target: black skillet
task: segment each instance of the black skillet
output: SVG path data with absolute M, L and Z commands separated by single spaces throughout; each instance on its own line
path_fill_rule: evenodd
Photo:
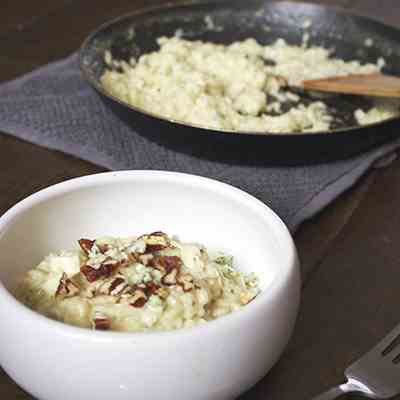
M 269 44 L 281 37 L 292 43 L 301 43 L 305 21 L 311 20 L 311 43 L 335 49 L 335 55 L 347 60 L 357 59 L 363 62 L 376 62 L 379 57 L 384 57 L 387 63 L 385 72 L 400 76 L 400 30 L 361 16 L 353 15 L 333 8 L 305 3 L 258 0 L 223 0 L 174 4 L 143 10 L 124 16 L 105 24 L 90 35 L 82 45 L 80 56 L 81 69 L 85 78 L 99 93 L 108 106 L 140 134 L 165 146 L 200 157 L 232 163 L 251 164 L 292 165 L 320 163 L 345 158 L 366 151 L 400 135 L 400 119 L 396 118 L 364 127 L 357 126 L 353 116 L 354 110 L 358 108 L 368 109 L 371 100 L 363 97 L 337 96 L 326 101 L 336 117 L 335 126 L 328 132 L 285 134 L 257 134 L 246 132 L 236 133 L 214 130 L 168 120 L 128 105 L 107 94 L 102 87 L 99 79 L 106 67 L 104 61 L 104 50 L 110 50 L 115 59 L 128 59 L 157 49 L 156 39 L 161 36 L 172 36 L 180 29 L 184 38 L 226 43 L 252 37 L 264 44 Z M 373 47 L 364 46 L 367 38 L 373 39 Z M 304 103 L 311 101 L 310 95 L 306 94 L 301 98 Z

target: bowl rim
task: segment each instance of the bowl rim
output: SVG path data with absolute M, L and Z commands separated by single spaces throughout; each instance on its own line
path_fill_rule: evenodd
M 25 318 L 34 324 L 47 325 L 48 329 L 77 337 L 90 337 L 101 341 L 143 339 L 152 337 L 187 336 L 196 333 L 201 334 L 206 330 L 217 329 L 224 325 L 237 323 L 244 317 L 249 317 L 252 311 L 255 316 L 276 294 L 281 291 L 293 273 L 299 275 L 299 262 L 295 245 L 292 237 L 284 222 L 272 209 L 252 195 L 240 189 L 217 180 L 198 175 L 176 172 L 153 170 L 123 170 L 125 171 L 103 172 L 66 180 L 35 192 L 17 203 L 0 216 L 0 240 L 8 228 L 18 216 L 38 204 L 80 189 L 96 186 L 100 183 L 104 184 L 142 180 L 146 181 L 162 179 L 185 184 L 190 183 L 202 188 L 220 193 L 237 200 L 269 220 L 270 226 L 279 244 L 285 246 L 282 256 L 279 271 L 256 299 L 238 312 L 233 312 L 202 324 L 190 327 L 166 331 L 150 331 L 146 332 L 106 331 L 92 330 L 68 324 L 43 315 L 20 302 L 5 286 L 0 279 L 0 300 L 5 308 L 10 311 L 21 314 L 21 318 Z
M 400 120 L 400 116 L 393 116 L 384 120 L 370 123 L 363 125 L 354 125 L 326 130 L 311 132 L 303 131 L 285 132 L 252 131 L 217 128 L 176 119 L 170 118 L 131 104 L 120 99 L 106 90 L 97 80 L 92 77 L 85 62 L 85 54 L 91 43 L 98 34 L 114 25 L 138 16 L 145 16 L 154 12 L 170 11 L 176 8 L 184 8 L 193 7 L 211 4 L 213 0 L 185 0 L 181 2 L 174 0 L 164 4 L 142 7 L 132 12 L 125 13 L 107 21 L 98 26 L 87 35 L 82 42 L 78 51 L 78 62 L 81 73 L 85 81 L 100 94 L 128 109 L 154 119 L 182 127 L 197 129 L 198 133 L 205 134 L 224 135 L 238 134 L 251 137 L 256 136 L 264 136 L 276 138 L 288 138 L 295 137 L 306 138 L 311 137 L 322 138 L 333 133 L 351 135 L 363 133 L 366 128 L 370 128 L 379 127 L 390 122 Z M 301 0 L 298 2 L 291 0 L 272 0 L 267 4 L 271 7 L 286 7 L 296 5 L 299 7 L 309 7 L 318 10 L 333 12 L 344 17 L 348 16 L 363 21 L 400 33 L 400 29 L 393 25 L 384 22 L 361 13 L 350 10 L 346 10 L 334 5 L 328 5 L 316 4 Z M 230 0 L 221 0 L 221 4 L 227 4 Z

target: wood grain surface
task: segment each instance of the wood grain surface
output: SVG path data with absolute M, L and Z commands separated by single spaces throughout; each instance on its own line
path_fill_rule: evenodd
M 301 259 L 304 279 L 303 300 L 295 333 L 281 360 L 262 381 L 241 398 L 247 400 L 282 400 L 307 399 L 322 390 L 341 381 L 345 366 L 373 344 L 399 321 L 400 253 L 399 239 L 400 227 L 400 159 L 388 167 L 370 172 L 353 188 L 338 199 L 328 208 L 310 221 L 304 223 L 295 236 Z M 0 14 L 0 81 L 13 78 L 48 62 L 65 56 L 76 50 L 86 35 L 99 24 L 120 14 L 145 6 L 162 3 L 162 0 L 113 0 L 37 0 L 32 2 L 24 0 L 4 1 Z M 99 167 L 63 154 L 26 143 L 1 133 L 0 138 L 0 212 L 3 212 L 19 200 L 37 190 L 65 179 L 103 171 Z M 400 26 L 400 0 L 322 0 L 313 2 L 338 6 L 377 18 L 391 24 Z M 26 400 L 31 398 L 0 370 L 0 400 L 13 399 Z

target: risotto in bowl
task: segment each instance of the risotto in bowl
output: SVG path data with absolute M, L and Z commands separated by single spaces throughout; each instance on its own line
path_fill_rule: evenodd
M 171 330 L 201 324 L 240 309 L 255 299 L 259 292 L 257 277 L 253 274 L 245 275 L 234 268 L 232 257 L 220 253 L 212 254 L 203 246 L 196 244 L 184 243 L 161 232 L 155 232 L 137 237 L 121 238 L 104 237 L 95 240 L 79 239 L 80 251 L 63 251 L 47 256 L 40 264 L 25 275 L 18 286 L 16 292 L 17 297 L 30 307 L 45 315 L 73 325 L 95 329 L 125 331 Z
M 185 174 L 153 171 L 127 171 L 100 174 L 74 179 L 48 188 L 29 197 L 10 209 L 0 220 L 0 317 L 2 321 L 0 362 L 5 371 L 23 388 L 37 398 L 65 400 L 90 397 L 98 399 L 153 399 L 161 396 L 165 399 L 222 400 L 236 398 L 264 376 L 278 359 L 291 335 L 299 304 L 300 282 L 297 254 L 291 237 L 282 221 L 265 205 L 243 191 L 213 180 Z

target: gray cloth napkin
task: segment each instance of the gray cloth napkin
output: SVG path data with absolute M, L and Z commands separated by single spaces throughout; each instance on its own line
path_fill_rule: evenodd
M 391 153 L 400 146 L 400 139 L 357 157 L 343 161 L 321 165 L 301 167 L 259 167 L 233 166 L 222 163 L 199 159 L 185 154 L 178 153 L 154 143 L 139 135 L 115 116 L 103 103 L 98 96 L 81 77 L 76 53 L 64 60 L 47 65 L 21 78 L 0 85 L 0 130 L 36 144 L 68 153 L 110 169 L 153 169 L 185 172 L 213 178 L 236 186 L 254 195 L 275 210 L 293 231 L 306 219 L 312 216 L 325 207 L 341 193 L 351 186 L 380 158 Z

